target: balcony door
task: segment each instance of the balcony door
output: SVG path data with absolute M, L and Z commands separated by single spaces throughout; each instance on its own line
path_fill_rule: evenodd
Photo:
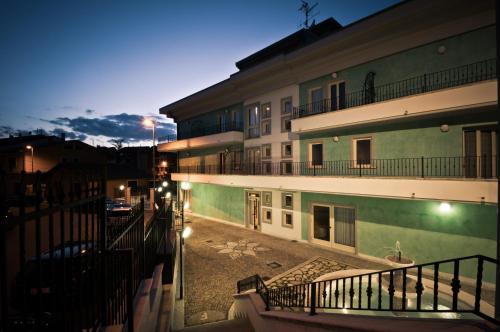
M 246 159 L 247 169 L 250 175 L 251 174 L 260 174 L 261 172 L 261 151 L 260 147 L 256 147 L 254 148 L 250 148 L 246 149 Z
M 480 178 L 491 178 L 497 176 L 496 136 L 496 131 L 489 129 L 468 129 L 464 131 L 464 172 L 466 177 L 471 178 L 477 177 Z
M 320 204 L 313 204 L 311 214 L 312 219 L 310 225 L 311 242 L 334 248 L 345 250 L 351 252 L 355 252 L 356 244 L 355 209 L 351 207 L 336 206 Z

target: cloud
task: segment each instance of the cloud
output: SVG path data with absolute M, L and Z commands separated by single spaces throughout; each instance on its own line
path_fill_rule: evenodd
M 76 135 L 95 136 L 102 136 L 110 138 L 122 139 L 126 142 L 135 142 L 143 140 L 149 140 L 151 137 L 151 130 L 142 125 L 144 116 L 140 115 L 124 113 L 109 115 L 101 117 L 85 117 L 81 116 L 72 118 L 66 117 L 61 117 L 50 120 L 42 120 L 57 126 L 66 127 Z M 176 133 L 176 125 L 167 121 L 163 118 L 154 116 L 157 122 L 157 136 L 171 135 Z

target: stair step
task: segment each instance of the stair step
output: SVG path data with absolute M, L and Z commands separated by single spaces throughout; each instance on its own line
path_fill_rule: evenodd
M 189 327 L 182 329 L 177 332 L 223 332 L 225 331 L 230 332 L 234 331 L 243 332 L 255 332 L 249 320 L 247 319 L 236 319 L 232 320 L 227 320 L 210 323 Z

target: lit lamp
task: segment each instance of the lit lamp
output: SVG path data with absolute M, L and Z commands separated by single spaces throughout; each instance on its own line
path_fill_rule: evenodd
M 27 145 L 26 148 L 27 150 L 31 150 L 31 158 L 32 168 L 31 170 L 33 174 L 34 172 L 34 147 L 30 145 Z
M 167 162 L 166 161 L 162 161 L 161 165 L 163 166 L 161 167 L 167 167 Z
M 168 182 L 167 181 L 163 181 L 162 184 L 163 187 L 167 187 L 168 186 Z
M 160 192 L 162 192 L 163 188 L 161 187 L 162 186 L 158 187 L 157 191 Z
M 185 239 L 189 237 L 192 233 L 192 231 L 191 226 L 190 228 L 189 226 L 185 228 L 182 232 L 182 237 Z
M 166 197 L 168 199 L 172 198 L 171 197 L 171 192 L 167 192 Z
M 122 191 L 126 188 L 125 187 L 123 184 L 119 186 L 119 190 Z
M 451 211 L 451 207 L 450 203 L 445 202 L 441 202 L 439 206 L 439 208 L 440 212 L 445 213 L 449 213 Z
M 156 175 L 155 168 L 155 134 L 156 122 L 153 120 L 149 118 L 145 118 L 143 122 L 143 125 L 148 128 L 152 128 L 153 151 L 153 163 L 152 167 L 153 181 L 153 188 L 156 188 L 156 184 L 155 179 Z

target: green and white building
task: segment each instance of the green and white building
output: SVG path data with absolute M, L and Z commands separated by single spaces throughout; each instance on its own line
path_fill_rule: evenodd
M 496 257 L 497 211 L 497 93 L 495 20 L 494 1 L 407 1 L 344 27 L 331 18 L 308 29 L 303 29 L 236 63 L 239 71 L 223 81 L 160 109 L 160 113 L 174 119 L 178 126 L 177 140 L 159 144 L 160 152 L 177 152 L 179 168 L 171 177 L 180 183 L 181 199 L 187 202 L 192 213 L 213 220 L 238 225 L 278 237 L 310 243 L 378 260 L 389 254 L 387 249 L 399 241 L 404 254 L 419 263 L 476 254 Z

